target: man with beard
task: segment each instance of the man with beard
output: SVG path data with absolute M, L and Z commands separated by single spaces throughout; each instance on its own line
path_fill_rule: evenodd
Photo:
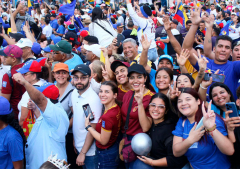
M 97 169 L 97 158 L 95 153 L 96 149 L 94 139 L 90 133 L 86 130 L 84 125 L 85 123 L 85 116 L 83 108 L 83 105 L 89 104 L 90 108 L 94 114 L 94 119 L 91 123 L 91 126 L 95 128 L 101 115 L 102 107 L 101 101 L 95 91 L 90 87 L 91 77 L 91 71 L 88 65 L 80 64 L 75 67 L 72 73 L 73 79 L 73 83 L 76 88 L 73 92 L 71 97 L 72 101 L 73 109 L 73 128 L 74 144 L 76 151 L 77 149 L 78 156 L 75 163 L 79 166 L 84 166 L 84 168 L 88 168 Z

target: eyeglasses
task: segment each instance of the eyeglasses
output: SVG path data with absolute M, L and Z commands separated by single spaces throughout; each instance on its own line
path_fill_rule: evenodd
M 84 76 L 80 77 L 76 76 L 73 76 L 73 80 L 76 81 L 78 81 L 80 78 L 80 81 L 84 81 L 88 78 L 90 77 L 88 76 Z
M 28 73 L 30 72 L 23 74 L 24 77 L 29 75 L 33 73 Z
M 155 109 L 157 107 L 159 109 L 164 109 L 165 107 L 166 106 L 161 104 L 157 105 L 154 103 L 150 103 L 149 106 L 151 109 Z

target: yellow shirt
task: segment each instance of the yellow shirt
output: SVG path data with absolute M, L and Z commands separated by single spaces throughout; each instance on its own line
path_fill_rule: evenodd
M 186 70 L 187 68 L 188 73 L 191 73 L 193 78 L 196 79 L 198 73 L 196 69 L 195 69 L 191 64 L 187 59 L 187 62 L 185 64 Z

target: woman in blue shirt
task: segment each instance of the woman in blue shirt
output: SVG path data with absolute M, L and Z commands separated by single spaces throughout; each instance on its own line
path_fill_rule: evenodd
M 59 20 L 58 18 L 58 23 L 59 27 L 58 27 L 57 31 L 54 31 L 54 34 L 58 36 L 61 36 L 62 37 L 65 33 L 64 21 L 61 17 Z
M 25 137 L 22 129 L 19 125 L 17 120 L 14 119 L 14 115 L 11 108 L 10 104 L 7 99 L 1 96 L 0 97 L 0 148 L 0 168 L 3 169 L 11 169 L 16 168 L 14 169 L 19 169 L 23 168 L 24 150 L 24 146 L 26 142 L 26 138 Z
M 174 156 L 179 157 L 185 155 L 194 169 L 203 168 L 230 168 L 230 163 L 228 157 L 225 155 L 232 155 L 234 152 L 234 148 L 232 142 L 228 139 L 227 134 L 223 120 L 211 110 L 211 101 L 208 107 L 208 111 L 205 110 L 204 105 L 200 99 L 198 93 L 194 89 L 190 88 L 182 88 L 180 96 L 178 98 L 177 105 L 178 109 L 182 116 L 179 120 L 174 131 L 172 132 L 174 136 L 173 141 L 173 152 Z M 203 126 L 196 130 L 195 130 L 197 125 L 202 117 L 204 117 Z M 202 129 L 205 128 L 205 130 Z

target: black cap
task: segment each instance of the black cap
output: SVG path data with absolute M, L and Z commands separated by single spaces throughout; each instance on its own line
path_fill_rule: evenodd
M 98 38 L 97 37 L 88 35 L 89 36 L 87 36 L 83 39 L 85 40 L 89 43 L 94 44 L 99 44 Z
M 66 36 L 62 38 L 66 39 L 68 42 L 72 42 L 78 45 L 79 43 L 77 40 L 77 34 L 75 32 L 69 31 L 64 35 Z
M 128 68 L 128 77 L 129 77 L 131 73 L 135 72 L 141 74 L 146 75 L 146 73 L 145 69 L 142 65 L 136 64 L 134 64 Z
M 73 75 L 77 72 L 80 72 L 84 74 L 84 75 L 88 75 L 91 76 L 91 71 L 89 67 L 90 66 L 88 66 L 84 64 L 79 64 L 81 65 L 77 65 L 72 72 L 71 75 Z
M 178 25 L 178 21 L 175 19 L 173 19 L 172 22 L 177 25 Z
M 55 14 L 51 14 L 50 17 L 54 17 L 58 16 L 54 13 Z
M 19 33 L 13 33 L 9 32 L 9 35 L 16 40 L 17 43 L 21 38 L 25 38 L 25 36 L 23 34 Z
M 124 66 L 128 68 L 129 66 L 130 68 L 130 64 L 128 62 L 124 62 L 117 60 L 113 62 L 112 61 L 111 68 L 111 69 L 114 73 L 115 72 L 116 68 L 120 66 Z

